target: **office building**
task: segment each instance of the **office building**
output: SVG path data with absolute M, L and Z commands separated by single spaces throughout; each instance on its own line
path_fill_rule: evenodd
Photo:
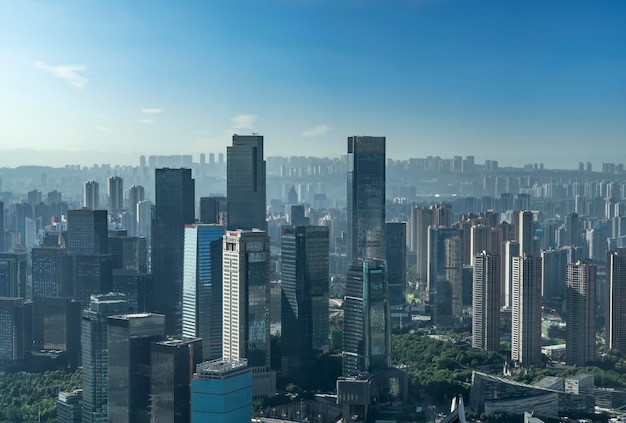
M 472 346 L 490 351 L 497 352 L 500 348 L 500 288 L 501 284 L 500 279 L 501 274 L 499 266 L 500 261 L 498 256 L 485 252 L 475 255 L 473 274 L 472 323 Z
M 32 341 L 29 337 L 30 332 L 26 326 L 29 321 L 28 308 L 24 306 L 24 299 L 16 297 L 12 297 L 0 296 L 0 368 L 22 364 L 30 356 L 30 349 Z
M 36 302 L 41 299 L 51 297 L 70 297 L 73 295 L 72 278 L 72 258 L 68 254 L 67 249 L 63 248 L 42 247 L 31 249 L 32 273 L 32 300 Z
M 313 386 L 313 382 L 318 376 L 315 368 L 311 365 L 318 356 L 329 351 L 329 331 L 328 327 L 329 305 L 329 251 L 328 228 L 323 226 L 284 226 L 282 230 L 281 243 L 281 300 L 282 369 L 285 373 L 296 380 L 299 386 Z
M 215 224 L 226 225 L 227 203 L 227 198 L 222 196 L 202 197 L 200 200 L 200 223 L 209 224 Z
M 216 359 L 216 360 L 204 362 L 196 366 L 196 370 L 191 383 L 191 423 L 202 423 L 206 422 L 217 423 L 248 422 L 252 419 L 252 371 L 248 368 L 246 359 Z
M 605 332 L 606 346 L 609 349 L 615 349 L 626 352 L 626 249 L 619 248 L 607 254 L 606 275 L 606 302 L 605 306 L 606 318 L 606 334 Z
M 27 296 L 26 288 L 27 274 L 27 253 L 0 253 L 0 297 L 15 297 L 26 298 Z
M 133 185 L 129 188 L 128 195 L 128 207 L 127 209 L 130 216 L 130 221 L 128 229 L 129 236 L 138 236 L 138 203 L 145 200 L 145 188 L 141 185 Z
M 191 177 L 191 169 L 176 169 L 164 168 L 155 170 L 156 205 L 152 231 L 152 273 L 154 277 L 154 298 L 153 305 L 155 311 L 166 315 L 166 330 L 168 334 L 180 334 L 182 326 L 181 318 L 182 302 L 183 257 L 184 253 L 184 225 L 194 223 L 195 218 L 194 205 L 195 182 Z
M 74 289 L 73 298 L 80 303 L 82 308 L 88 307 L 92 295 L 103 294 L 111 291 L 112 283 L 112 274 L 115 263 L 116 257 L 108 254 L 98 254 L 96 255 L 79 255 L 73 256 L 73 285 Z
M 108 399 L 108 418 L 110 423 L 147 423 L 151 421 L 150 417 L 151 403 L 150 399 L 151 379 L 151 343 L 163 341 L 165 337 L 165 315 L 143 313 L 112 316 L 108 317 L 108 337 L 107 341 L 109 358 L 108 381 L 109 394 Z
M 100 209 L 99 187 L 99 183 L 92 180 L 84 183 L 83 194 L 83 208 L 91 210 L 96 210 Z
M 42 299 L 33 303 L 33 350 L 55 350 L 64 352 L 70 369 L 76 369 L 80 360 L 79 354 L 80 348 L 81 307 L 80 303 L 71 300 L 71 298 L 63 297 L 53 297 Z
M 513 273 L 512 324 L 511 359 L 525 365 L 541 365 L 541 258 L 530 256 L 513 257 L 512 273 Z
M 124 198 L 123 179 L 119 176 L 113 176 L 108 178 L 108 210 L 111 215 L 115 215 L 119 214 L 124 207 Z
M 412 207 L 411 211 L 410 230 L 410 237 L 409 241 L 410 249 L 415 252 L 416 260 L 416 269 L 418 280 L 422 281 L 426 281 L 428 272 L 428 240 L 429 228 L 432 223 L 432 209 L 427 207 L 417 205 Z
M 189 423 L 191 418 L 191 412 L 190 408 L 191 398 L 190 388 L 193 371 L 202 360 L 202 345 L 200 338 L 181 340 L 171 340 L 151 343 L 151 414 L 161 423 Z
M 147 241 L 151 243 L 152 225 L 153 216 L 154 212 L 154 207 L 152 202 L 144 200 L 137 203 L 137 236 L 141 237 L 145 237 Z
M 406 302 L 406 273 L 407 267 L 406 226 L 406 222 L 386 222 L 385 226 L 387 274 L 389 290 L 389 302 L 391 307 L 396 306 L 403 306 Z
M 128 313 L 140 313 L 149 312 L 153 309 L 152 305 L 153 295 L 153 274 L 139 273 L 133 270 L 113 269 L 112 276 L 111 292 L 125 293 L 128 304 Z
M 115 256 L 115 269 L 131 270 L 140 273 L 146 273 L 148 268 L 148 251 L 147 240 L 142 237 L 118 236 L 108 238 L 108 254 Z
M 79 210 L 69 210 L 67 221 L 67 236 L 66 243 L 68 252 L 72 254 L 86 255 L 105 254 L 108 252 L 107 212 L 107 210 L 93 210 L 81 209 Z
M 117 293 L 109 293 L 91 296 L 90 307 L 82 311 L 81 327 L 82 369 L 82 386 L 83 390 L 82 411 L 82 423 L 106 423 L 108 419 L 108 349 L 107 322 L 109 316 L 127 313 L 128 305 L 125 295 Z
M 81 412 L 83 391 L 79 389 L 69 392 L 59 392 L 57 400 L 57 406 L 56 410 L 57 414 L 57 423 L 81 423 Z
M 347 258 L 349 263 L 358 258 L 368 258 L 385 259 L 385 193 L 386 137 L 355 136 L 348 137 L 347 208 Z
M 267 231 L 266 213 L 266 163 L 264 159 L 263 136 L 257 135 L 233 135 L 233 145 L 227 148 L 227 230 L 234 230 L 240 229 L 249 230 L 255 228 Z
M 344 301 L 344 327 L 342 349 L 342 376 L 351 376 L 364 372 L 374 372 L 388 368 L 391 364 L 391 338 L 390 309 L 388 299 L 388 287 L 386 265 L 385 260 L 369 259 L 359 259 L 353 261 L 348 268 Z
M 275 394 L 276 374 L 270 368 L 270 319 L 269 315 L 270 293 L 269 272 L 270 250 L 269 238 L 265 232 L 260 230 L 226 231 L 223 243 L 223 300 L 222 304 L 223 316 L 222 339 L 223 359 L 237 359 L 246 358 L 253 374 L 253 393 L 255 400 Z
M 566 301 L 567 316 L 566 337 L 566 364 L 582 367 L 596 358 L 596 331 L 595 324 L 596 288 L 597 265 L 580 262 L 567 264 Z
M 462 270 L 463 266 L 462 257 L 462 231 L 456 228 L 430 227 L 428 245 L 428 266 L 427 282 L 428 302 L 431 306 L 434 323 L 441 327 L 457 327 L 463 316 L 463 291 Z
M 212 360 L 222 356 L 222 238 L 224 234 L 224 226 L 211 224 L 185 225 L 184 266 L 183 282 L 182 333 L 184 338 L 193 338 L 200 337 L 202 341 L 203 360 Z

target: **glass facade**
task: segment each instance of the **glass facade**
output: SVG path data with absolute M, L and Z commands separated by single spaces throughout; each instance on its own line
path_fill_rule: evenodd
M 49 297 L 56 297 L 71 296 L 73 293 L 71 281 L 71 259 L 65 248 L 33 248 L 31 253 L 32 267 L 32 297 L 33 301 Z
M 435 324 L 445 327 L 454 327 L 459 322 L 463 315 L 463 290 L 462 267 L 463 269 L 461 231 L 456 229 L 437 227 L 431 227 L 429 231 L 428 252 L 428 261 L 429 265 L 427 277 L 429 300 L 433 307 L 433 319 Z
M 222 356 L 222 239 L 225 229 L 220 225 L 186 225 L 185 230 L 185 236 L 183 282 L 183 336 L 187 338 L 201 337 L 202 343 L 203 359 L 209 360 L 218 358 Z
M 406 304 L 406 260 L 407 254 L 406 231 L 406 223 L 402 222 L 387 222 L 385 225 L 386 239 L 386 252 L 387 270 L 389 290 L 389 301 L 391 306 L 400 306 Z
M 266 213 L 266 163 L 263 157 L 263 136 L 255 135 L 233 135 L 233 145 L 227 148 L 227 229 L 232 230 L 242 229 L 247 230 L 255 228 L 262 230 L 267 230 Z
M 67 238 L 66 243 L 68 251 L 73 254 L 87 255 L 100 254 L 106 254 L 108 251 L 107 210 L 91 210 L 81 209 L 68 211 L 67 234 Z
M 28 344 L 26 340 L 25 326 L 24 303 L 22 298 L 0 297 L 0 365 L 9 364 L 14 364 L 23 361 L 28 351 Z
M 77 255 L 73 257 L 74 261 L 73 271 L 74 273 L 74 297 L 81 305 L 84 308 L 88 307 L 92 295 L 107 293 L 111 290 L 112 282 L 112 274 L 116 256 L 103 254 L 101 255 Z
M 328 308 L 329 286 L 329 232 L 327 227 L 319 226 L 286 226 L 282 228 L 281 245 L 281 272 L 282 276 L 281 287 L 282 294 L 281 319 L 282 353 L 283 371 L 298 381 L 298 385 L 305 386 L 315 379 L 311 362 L 318 354 L 329 351 Z
M 348 229 L 347 234 L 347 256 L 349 261 L 359 258 L 370 258 L 385 259 L 385 175 L 386 137 L 353 136 L 348 138 L 348 160 L 347 185 L 348 189 L 347 208 Z
M 23 253 L 0 253 L 0 297 L 17 297 L 26 298 L 26 278 L 27 254 Z

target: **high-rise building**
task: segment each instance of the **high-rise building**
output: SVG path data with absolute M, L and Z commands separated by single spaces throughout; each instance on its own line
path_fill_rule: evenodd
M 206 422 L 217 423 L 246 422 L 250 421 L 252 417 L 252 371 L 248 368 L 246 359 L 216 359 L 216 360 L 204 362 L 196 366 L 196 372 L 191 383 L 191 423 L 202 423 Z
M 417 205 L 412 207 L 411 211 L 410 232 L 410 249 L 415 252 L 416 258 L 416 270 L 418 279 L 422 281 L 426 281 L 428 272 L 428 242 L 429 228 L 432 223 L 432 209 L 422 206 Z
M 534 228 L 533 215 L 532 211 L 518 211 L 516 214 L 515 228 L 516 232 L 516 239 L 520 245 L 520 255 L 538 255 L 539 252 L 533 251 Z
M 606 286 L 607 284 L 605 309 L 606 315 L 606 347 L 609 349 L 615 349 L 626 352 L 626 249 L 619 248 L 607 254 L 606 275 Z
M 101 254 L 106 254 L 108 250 L 107 210 L 95 210 L 81 209 L 68 211 L 67 226 L 67 238 L 66 243 L 68 252 L 72 254 L 88 255 Z
M 513 257 L 520 257 L 520 246 L 518 241 L 510 240 L 504 242 L 504 261 L 503 259 L 504 267 L 503 274 L 504 276 L 502 294 L 503 300 L 502 304 L 504 307 L 511 308 L 513 300 Z
M 472 305 L 473 309 L 472 318 L 472 347 L 496 352 L 499 350 L 500 342 L 500 288 L 501 284 L 500 279 L 501 274 L 499 267 L 500 261 L 498 256 L 485 252 L 475 255 L 473 274 L 473 288 Z
M 83 394 L 82 390 L 78 389 L 70 392 L 59 392 L 57 400 L 57 419 L 58 423 L 81 423 L 81 411 Z
M 108 317 L 108 386 L 109 390 L 108 401 L 108 421 L 112 423 L 122 423 L 149 422 L 151 406 L 150 396 L 151 382 L 151 343 L 163 341 L 165 336 L 165 315 L 143 313 L 112 316 Z
M 26 298 L 27 296 L 26 290 L 27 270 L 27 253 L 0 253 L 0 297 L 15 297 Z
M 112 176 L 108 178 L 108 211 L 112 214 L 118 214 L 124 207 L 124 198 L 123 179 L 119 176 Z
M 284 226 L 282 230 L 281 243 L 281 287 L 282 295 L 281 316 L 282 366 L 285 373 L 296 380 L 300 386 L 312 386 L 312 381 L 318 378 L 315 367 L 311 365 L 320 354 L 329 350 L 329 331 L 328 326 L 329 300 L 329 251 L 328 228 L 323 226 Z
M 385 226 L 387 274 L 389 290 L 389 300 L 390 306 L 400 306 L 406 304 L 406 284 L 407 286 L 406 272 L 407 268 L 406 263 L 407 254 L 406 237 L 406 222 L 386 222 Z
M 32 341 L 28 336 L 29 332 L 27 326 L 29 319 L 27 315 L 27 308 L 24 307 L 24 298 L 0 296 L 0 367 L 22 364 L 30 354 L 30 349 Z
M 107 321 L 109 316 L 127 313 L 128 305 L 125 295 L 116 293 L 105 294 L 92 296 L 89 308 L 83 310 L 81 322 L 82 372 L 83 401 L 82 408 L 82 423 L 106 423 L 108 419 L 108 352 Z
M 347 258 L 349 263 L 358 258 L 370 258 L 385 259 L 385 193 L 386 137 L 355 136 L 348 137 L 347 208 Z
M 223 243 L 223 300 L 222 304 L 223 314 L 223 359 L 237 359 L 246 358 L 253 373 L 253 394 L 256 399 L 274 395 L 276 375 L 270 368 L 270 319 L 269 315 L 270 293 L 269 268 L 270 254 L 270 243 L 266 232 L 257 229 L 249 230 L 226 231 Z
M 342 349 L 342 376 L 353 376 L 359 373 L 367 372 L 371 373 L 388 368 L 391 363 L 391 331 L 386 264 L 384 260 L 372 259 L 358 259 L 349 264 L 346 283 L 346 293 L 344 299 L 344 327 Z
M 41 247 L 43 248 L 33 248 L 31 252 L 32 270 L 32 298 L 35 302 L 41 299 L 51 297 L 70 297 L 73 295 L 72 278 L 72 267 L 71 256 L 68 255 L 67 249 L 62 248 Z
M 200 337 L 202 341 L 203 360 L 212 360 L 222 356 L 222 240 L 224 233 L 223 225 L 196 224 L 185 226 L 185 238 L 184 271 L 183 278 L 182 333 L 184 338 L 193 338 Z
M 6 251 L 5 240 L 5 234 L 4 213 L 4 204 L 1 200 L 0 203 L 0 252 L 2 252 Z
M 227 197 L 217 196 L 212 196 L 210 197 L 202 197 L 200 200 L 200 222 L 206 224 L 215 224 L 226 225 Z
M 597 269 L 596 265 L 580 262 L 567 264 L 567 289 L 566 293 L 567 315 L 566 338 L 566 364 L 582 367 L 595 358 L 596 354 L 595 308 L 596 304 L 596 281 Z
M 151 348 L 151 387 L 150 398 L 151 414 L 159 423 L 189 423 L 191 418 L 191 397 L 190 386 L 192 381 L 193 371 L 202 361 L 202 344 L 200 338 L 180 340 L 171 340 L 152 343 Z
M 184 226 L 195 222 L 194 202 L 195 182 L 191 177 L 191 169 L 175 169 L 165 168 L 156 169 L 155 178 L 156 205 L 152 231 L 152 273 L 154 277 L 154 297 L 153 306 L 155 311 L 166 315 L 166 330 L 168 334 L 180 334 L 181 330 L 182 293 L 184 242 Z
M 439 326 L 453 327 L 457 325 L 463 315 L 462 242 L 461 231 L 455 228 L 435 227 L 430 227 L 428 245 L 428 261 L 427 290 L 429 297 L 429 303 L 432 307 L 432 314 L 434 322 Z
M 80 322 L 81 308 L 80 303 L 71 300 L 71 298 L 63 297 L 52 297 L 40 300 L 33 303 L 33 350 L 37 349 L 56 350 L 64 352 L 70 368 L 76 369 L 80 360 Z
M 511 343 L 512 359 L 524 365 L 541 365 L 541 258 L 532 256 L 513 257 L 513 266 L 512 271 L 513 275 L 512 320 L 512 339 Z
M 264 159 L 263 136 L 257 135 L 233 135 L 233 145 L 227 148 L 227 230 L 234 230 L 240 229 L 247 230 L 255 228 L 267 231 L 266 213 L 266 163 Z
M 79 255 L 73 256 L 73 284 L 74 292 L 72 297 L 81 304 L 82 309 L 88 307 L 92 295 L 104 294 L 110 291 L 112 286 L 112 274 L 115 263 L 116 257 L 108 254 L 98 254 L 96 255 Z
M 97 210 L 100 208 L 99 195 L 99 183 L 93 180 L 85 182 L 83 192 L 83 207 L 87 209 L 93 210 Z
M 542 265 L 542 295 L 544 303 L 551 300 L 556 301 L 562 301 L 565 297 L 565 292 L 568 258 L 567 250 L 563 249 L 550 249 L 541 251 Z
M 153 211 L 154 207 L 151 201 L 143 200 L 145 201 L 139 201 L 137 205 L 137 213 L 136 217 L 137 221 L 137 236 L 141 237 L 145 237 L 148 242 L 151 242 Z
M 565 227 L 566 229 L 566 237 L 564 245 L 571 246 L 583 246 L 583 242 L 582 235 L 583 230 L 582 223 L 578 214 L 579 213 L 569 213 L 566 217 Z
M 141 185 L 132 185 L 129 189 L 128 198 L 129 196 L 128 206 L 128 210 L 130 217 L 131 222 L 129 226 L 129 236 L 138 236 L 138 203 L 145 200 L 145 188 Z

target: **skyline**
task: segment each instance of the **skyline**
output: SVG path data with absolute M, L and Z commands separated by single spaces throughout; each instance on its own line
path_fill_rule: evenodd
M 504 166 L 543 161 L 547 167 L 574 168 L 579 161 L 621 161 L 614 151 L 624 143 L 626 100 L 626 4 L 616 1 L 593 2 L 571 1 L 538 2 L 456 1 L 451 0 L 393 1 L 262 0 L 248 3 L 238 0 L 216 4 L 152 2 L 112 3 L 65 1 L 4 2 L 0 7 L 0 36 L 11 41 L 0 48 L 0 78 L 3 94 L 0 104 L 0 166 L 15 166 L 77 157 L 62 163 L 100 164 L 118 156 L 120 164 L 137 164 L 139 155 L 225 152 L 233 134 L 258 133 L 266 137 L 266 155 L 343 156 L 347 135 L 386 136 L 389 158 L 465 155 L 499 159 Z M 16 148 L 41 152 L 37 154 L 8 152 Z M 571 158 L 563 159 L 563 148 L 571 149 Z

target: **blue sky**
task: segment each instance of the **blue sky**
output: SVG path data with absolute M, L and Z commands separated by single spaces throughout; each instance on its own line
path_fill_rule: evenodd
M 232 134 L 256 132 L 265 135 L 266 155 L 291 154 L 336 156 L 345 153 L 345 137 L 356 134 L 387 135 L 388 155 L 392 158 L 464 155 L 498 159 L 504 164 L 543 162 L 552 167 L 575 167 L 579 160 L 626 162 L 626 1 L 393 0 L 283 0 L 145 1 L 141 0 L 77 1 L 0 0 L 0 165 L 18 165 L 15 160 L 29 160 L 6 151 L 18 148 L 47 152 L 41 157 L 29 152 L 32 161 L 56 158 L 49 150 L 76 152 L 68 156 L 84 164 L 120 159 L 109 152 L 128 152 L 127 161 L 136 162 L 137 155 L 224 152 Z

